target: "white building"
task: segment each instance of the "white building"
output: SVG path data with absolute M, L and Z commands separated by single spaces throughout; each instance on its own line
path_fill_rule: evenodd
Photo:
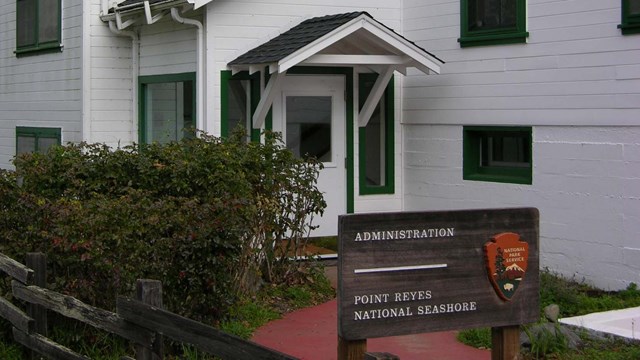
M 326 163 L 319 183 L 326 193 L 330 209 L 322 220 L 324 234 L 334 232 L 337 213 L 534 206 L 540 210 L 541 265 L 606 289 L 619 289 L 640 281 L 640 34 L 640 0 L 400 0 L 268 0 L 88 0 L 84 1 L 0 0 L 0 167 L 9 168 L 17 151 L 43 150 L 50 144 L 82 141 L 118 144 L 179 139 L 185 126 L 224 136 L 237 124 L 280 131 L 293 151 L 319 156 Z

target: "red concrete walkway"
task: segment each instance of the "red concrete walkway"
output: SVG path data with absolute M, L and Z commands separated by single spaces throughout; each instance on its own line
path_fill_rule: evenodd
M 269 323 L 256 331 L 252 340 L 258 343 L 304 360 L 337 360 L 337 303 L 335 299 L 329 302 L 313 307 L 304 309 L 288 314 L 281 319 Z M 367 343 L 367 351 L 374 352 L 386 352 L 397 355 L 403 360 L 487 360 L 491 358 L 490 350 L 479 350 L 459 343 L 456 339 L 456 331 L 371 339 Z

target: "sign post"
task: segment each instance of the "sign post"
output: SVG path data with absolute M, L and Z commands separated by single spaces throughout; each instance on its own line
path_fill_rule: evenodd
M 340 216 L 339 224 L 338 296 L 339 360 L 361 359 L 366 351 L 366 339 L 370 338 L 479 327 L 493 327 L 494 355 L 500 352 L 507 356 L 520 346 L 510 344 L 520 324 L 538 321 L 539 303 L 538 210 L 531 208 L 456 211 L 356 214 Z

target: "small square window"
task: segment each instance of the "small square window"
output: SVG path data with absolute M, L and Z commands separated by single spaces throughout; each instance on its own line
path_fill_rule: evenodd
M 61 51 L 61 0 L 17 0 L 16 15 L 16 53 L 18 55 L 32 52 L 51 51 Z
M 462 47 L 501 44 L 524 43 L 529 34 L 526 31 L 526 0 L 461 0 L 461 36 L 458 40 Z
M 463 179 L 470 180 L 527 184 L 532 184 L 532 143 L 531 128 L 515 127 L 465 127 L 463 131 Z
M 623 35 L 640 33 L 640 0 L 622 0 L 621 6 L 622 14 L 622 23 L 617 27 L 621 29 Z
M 16 127 L 16 155 L 29 152 L 36 152 L 43 153 L 53 146 L 60 145 L 61 143 L 61 130 L 57 128 L 20 127 Z

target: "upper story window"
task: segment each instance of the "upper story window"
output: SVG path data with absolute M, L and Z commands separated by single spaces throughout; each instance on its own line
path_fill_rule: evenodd
M 16 54 L 20 55 L 31 52 L 46 51 L 59 51 L 61 48 L 61 0 L 17 0 L 16 23 Z
M 461 36 L 458 40 L 462 47 L 501 44 L 524 43 L 528 35 L 526 28 L 526 0 L 461 0 Z
M 622 23 L 618 26 L 621 30 L 623 35 L 640 33 L 640 0 L 622 0 L 621 6 L 622 12 Z

